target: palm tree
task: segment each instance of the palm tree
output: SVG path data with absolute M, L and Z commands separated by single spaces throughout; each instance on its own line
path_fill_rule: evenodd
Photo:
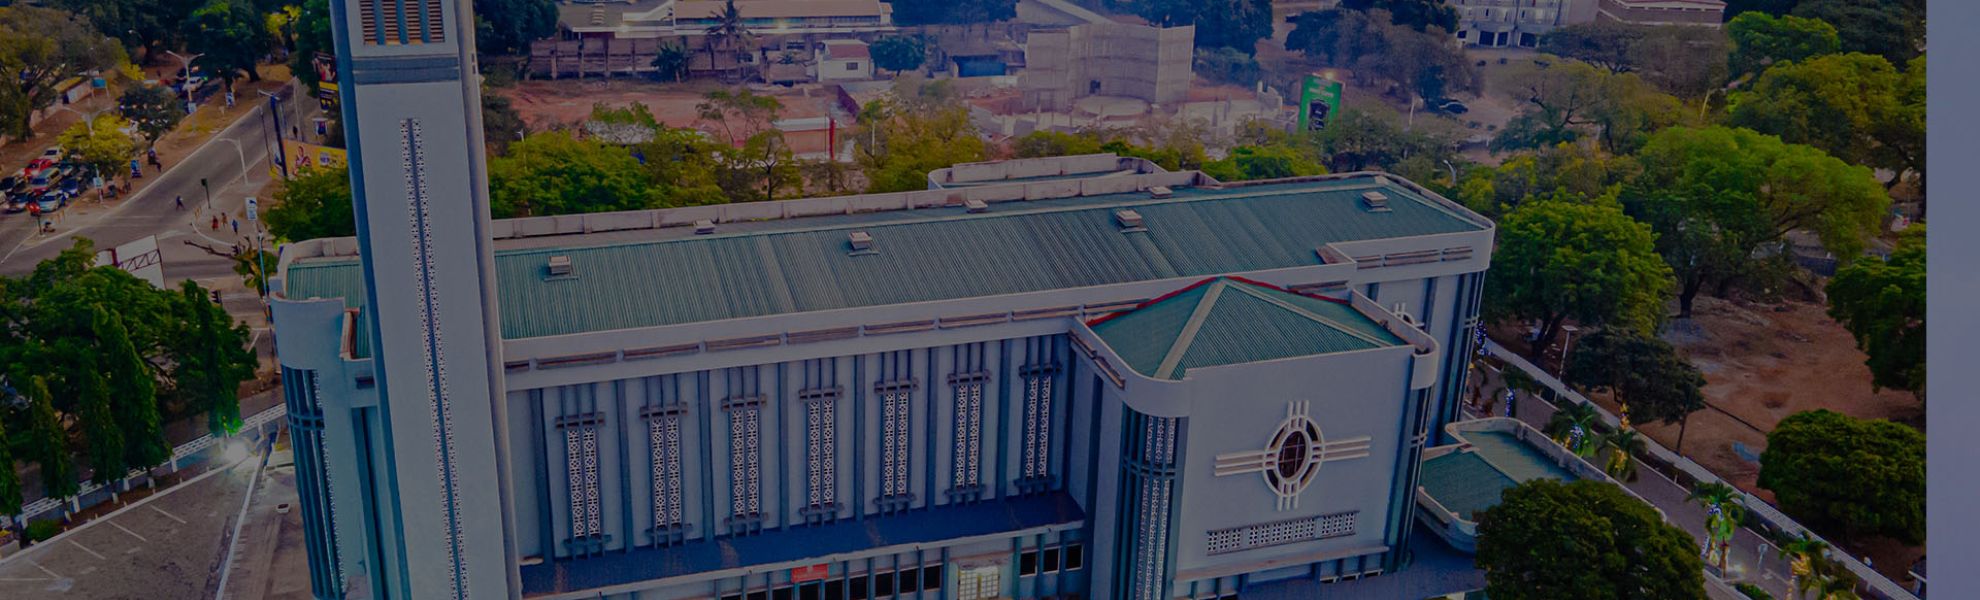
M 722 46 L 725 51 L 733 52 L 740 56 L 742 47 L 747 45 L 754 36 L 747 28 L 734 0 L 727 0 L 723 9 L 717 16 L 717 22 L 705 30 L 704 45 L 708 53 L 711 69 L 718 68 L 715 59 L 716 46 Z
M 1571 403 L 1558 410 L 1549 421 L 1543 431 L 1558 443 L 1568 448 L 1571 452 L 1584 457 L 1591 455 L 1596 447 L 1592 442 L 1595 433 L 1594 426 L 1599 418 L 1595 409 L 1587 404 Z
M 663 43 L 658 47 L 656 55 L 651 64 L 656 68 L 656 75 L 677 82 L 684 79 L 688 71 L 688 65 L 691 54 L 687 47 L 676 41 Z
M 1604 470 L 1611 476 L 1621 481 L 1634 481 L 1636 477 L 1637 463 L 1634 459 L 1635 454 L 1647 451 L 1646 444 L 1637 430 L 1625 428 L 1613 434 L 1603 437 L 1603 444 L 1610 453 Z
M 1812 561 L 1811 576 L 1797 582 L 1796 594 L 1804 594 L 1809 591 L 1815 592 L 1813 600 L 1860 600 L 1855 591 L 1860 580 L 1838 562 L 1819 556 Z
M 1814 538 L 1804 531 L 1798 538 L 1789 541 L 1777 549 L 1778 555 L 1790 563 L 1791 582 L 1799 596 L 1815 585 L 1817 563 L 1827 562 L 1825 555 L 1828 545 L 1824 542 Z
M 1688 498 L 1696 501 L 1707 508 L 1706 525 L 1708 537 L 1704 554 L 1706 559 L 1723 571 L 1726 567 L 1731 539 L 1739 524 L 1744 518 L 1746 509 L 1742 503 L 1742 496 L 1737 489 L 1722 482 L 1698 483 Z

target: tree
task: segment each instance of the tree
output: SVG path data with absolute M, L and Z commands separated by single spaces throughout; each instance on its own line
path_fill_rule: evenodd
M 510 144 L 510 154 L 490 160 L 490 196 L 494 218 L 584 213 L 643 209 L 653 206 L 654 191 L 643 175 L 643 168 L 625 149 L 593 140 L 580 140 L 563 131 L 547 131 Z
M 1541 36 L 1537 47 L 1541 52 L 1582 61 L 1605 69 L 1612 73 L 1621 73 L 1636 70 L 1639 66 L 1636 48 L 1652 31 L 1652 27 L 1618 21 L 1599 20 L 1586 23 L 1576 24 L 1551 30 Z
M 102 375 L 94 371 L 84 371 L 78 387 L 81 391 L 79 421 L 82 425 L 88 460 L 92 473 L 91 481 L 99 485 L 107 485 L 121 478 L 129 470 L 124 463 L 124 440 L 116 418 L 111 408 L 110 392 Z
M 1688 497 L 1706 508 L 1707 557 L 1721 572 L 1726 568 L 1730 553 L 1730 543 L 1746 512 L 1743 496 L 1737 489 L 1725 483 L 1716 481 L 1696 483 Z
M 1604 329 L 1579 338 L 1568 358 L 1566 378 L 1570 384 L 1586 388 L 1610 391 L 1621 406 L 1624 420 L 1628 422 L 1660 421 L 1669 424 L 1681 423 L 1690 413 L 1706 407 L 1701 390 L 1705 382 L 1701 373 L 1676 353 L 1672 346 L 1660 339 L 1627 331 L 1612 331 Z
M 1762 73 L 1769 65 L 1784 62 L 1799 62 L 1819 56 L 1838 53 L 1840 49 L 1840 41 L 1835 27 L 1819 19 L 1804 18 L 1790 15 L 1777 17 L 1764 12 L 1753 11 L 1734 17 L 1725 26 L 1734 46 L 1730 61 L 1731 73 L 1737 76 Z
M 1794 7 L 1792 15 L 1821 20 L 1836 27 L 1842 51 L 1881 55 L 1893 64 L 1902 64 L 1919 55 L 1924 47 L 1925 29 L 1924 7 L 1921 2 L 1896 0 L 1804 0 Z
M 1840 268 L 1826 287 L 1830 316 L 1852 333 L 1859 349 L 1866 352 L 1875 387 L 1910 391 L 1922 401 L 1926 382 L 1926 246 L 1922 226 L 1914 226 L 1899 242 L 1896 249 L 1886 258 L 1869 257 Z
M 261 81 L 256 67 L 271 46 L 271 40 L 260 15 L 248 0 L 211 0 L 206 4 L 192 13 L 184 27 L 195 34 L 190 37 L 188 45 L 191 51 L 203 55 L 200 60 L 231 88 L 237 77 L 244 72 L 249 81 Z
M 1456 9 L 1440 0 L 1345 0 L 1339 4 L 1342 9 L 1365 11 L 1379 8 L 1391 12 L 1393 23 L 1409 27 L 1417 31 L 1425 31 L 1429 28 L 1434 27 L 1449 32 L 1457 30 L 1458 16 Z
M 1610 154 L 1588 144 L 1558 143 L 1523 152 L 1504 158 L 1498 167 L 1473 169 L 1462 177 L 1453 196 L 1468 207 L 1489 217 L 1497 218 L 1529 198 L 1553 194 L 1591 200 L 1616 191 L 1641 171 L 1632 157 Z
M 132 124 L 115 114 L 106 113 L 95 116 L 90 123 L 78 123 L 65 130 L 59 137 L 59 143 L 68 154 L 102 174 L 113 174 L 139 151 L 139 141 L 124 131 Z
M 986 23 L 1015 19 L 1016 0 L 897 0 L 893 3 L 895 23 L 905 26 Z
M 282 184 L 274 194 L 274 202 L 262 212 L 268 228 L 278 239 L 296 241 L 322 238 L 355 236 L 356 232 L 352 195 L 347 166 L 314 168 L 298 174 Z
M 1919 73 L 1901 73 L 1881 56 L 1852 53 L 1820 56 L 1798 63 L 1781 63 L 1767 69 L 1747 90 L 1733 95 L 1729 123 L 1780 137 L 1785 142 L 1811 145 L 1848 162 L 1886 170 L 1892 174 L 1884 186 L 1893 187 L 1910 173 L 1923 174 L 1925 153 L 1923 57 L 1912 65 Z
M 0 72 L 11 76 L 0 77 L 0 133 L 21 140 L 33 135 L 29 120 L 33 113 L 53 104 L 57 98 L 55 87 L 60 82 L 93 70 L 111 68 L 127 60 L 122 46 L 92 29 L 84 19 L 66 12 L 26 5 L 0 6 Z
M 301 0 L 297 14 L 290 26 L 293 32 L 292 42 L 294 47 L 289 57 L 289 64 L 292 74 L 304 84 L 312 95 L 320 91 L 318 74 L 315 67 L 315 59 L 318 54 L 334 54 L 329 0 Z
M 783 106 L 775 97 L 757 94 L 746 89 L 736 92 L 718 90 L 709 92 L 696 107 L 700 122 L 720 128 L 721 141 L 731 146 L 719 156 L 717 179 L 723 190 L 733 198 L 748 200 L 767 200 L 775 198 L 776 190 L 796 179 L 795 159 L 781 131 L 772 125 L 780 116 Z
M 241 422 L 238 396 L 240 383 L 253 376 L 257 361 L 253 351 L 248 346 L 248 330 L 245 325 L 234 322 L 221 306 L 209 299 L 207 291 L 191 280 L 186 280 L 174 300 L 177 331 L 173 341 L 178 359 L 172 371 L 176 391 L 190 409 L 206 413 L 209 432 L 215 435 L 230 435 L 239 429 Z
M 1501 71 L 1494 85 L 1508 99 L 1527 106 L 1518 123 L 1507 127 L 1493 145 L 1506 149 L 1558 144 L 1576 139 L 1581 130 L 1594 129 L 1605 150 L 1623 155 L 1637 148 L 1649 132 L 1683 121 L 1684 113 L 1676 98 L 1658 91 L 1634 73 L 1613 74 L 1583 62 L 1544 59 L 1518 62 Z
M 1591 456 L 1599 445 L 1595 444 L 1598 433 L 1596 426 L 1600 422 L 1599 414 L 1593 406 L 1588 404 L 1570 402 L 1554 413 L 1543 430 L 1550 438 L 1578 456 Z
M 872 102 L 862 109 L 858 119 L 859 130 L 854 133 L 856 159 L 869 181 L 868 193 L 926 189 L 928 171 L 957 164 L 985 160 L 987 149 L 960 95 L 947 80 L 925 81 L 917 79 L 897 80 L 888 97 Z
M 31 377 L 27 391 L 29 428 L 26 445 L 39 467 L 45 497 L 66 498 L 74 496 L 79 490 L 75 469 L 69 454 L 67 436 L 55 409 L 44 376 L 36 375 Z
M 525 138 L 530 128 L 519 112 L 513 106 L 511 98 L 505 95 L 484 89 L 480 96 L 483 123 L 482 132 L 486 149 L 493 157 L 508 154 L 510 142 Z
M 1214 81 L 1235 86 L 1251 87 L 1262 78 L 1262 67 L 1255 57 L 1230 48 L 1206 48 L 1196 50 L 1193 59 L 1194 72 Z
M 1725 16 L 1730 19 L 1749 12 L 1758 12 L 1776 16 L 1786 15 L 1802 0 L 1726 0 Z
M 1542 52 L 1593 64 L 1614 74 L 1635 73 L 1664 92 L 1685 98 L 1700 97 L 1724 84 L 1726 74 L 1726 57 L 1730 50 L 1725 34 L 1715 29 L 1685 26 L 1652 26 L 1610 21 L 1596 21 L 1554 29 L 1542 36 L 1539 47 Z
M 1623 428 L 1618 431 L 1602 438 L 1601 444 L 1608 457 L 1604 463 L 1604 471 L 1613 478 L 1626 482 L 1636 480 L 1637 466 L 1635 455 L 1647 452 L 1647 444 L 1637 429 Z
M 1764 257 L 1763 248 L 1778 248 L 1789 231 L 1804 230 L 1815 233 L 1829 251 L 1846 262 L 1860 255 L 1865 239 L 1874 233 L 1890 201 L 1866 167 L 1851 166 L 1810 146 L 1783 143 L 1780 138 L 1745 129 L 1672 127 L 1654 134 L 1636 156 L 1644 171 L 1626 192 L 1633 213 L 1641 216 L 1656 228 L 1658 249 L 1677 278 L 1680 317 L 1690 317 L 1693 299 L 1706 283 L 1717 282 L 1722 288 L 1751 273 Z
M 1227 157 L 1204 165 L 1203 172 L 1221 181 L 1240 181 L 1262 179 L 1272 179 L 1326 174 L 1326 169 L 1316 160 L 1290 145 L 1248 146 L 1233 147 Z
M 1230 48 L 1248 55 L 1255 54 L 1257 42 L 1271 37 L 1273 24 L 1270 0 L 1152 0 L 1145 2 L 1136 2 L 1133 6 L 1138 15 L 1161 27 L 1195 26 L 1195 47 L 1199 49 L 1216 48 Z
M 5 420 L 0 418 L 0 515 L 12 517 L 20 514 L 23 506 L 23 495 L 21 483 L 12 450 L 13 445 L 8 433 Z
M 46 6 L 75 14 L 95 26 L 103 35 L 119 39 L 128 53 L 135 53 L 138 49 L 153 45 L 175 49 L 183 40 L 183 33 L 176 28 L 184 20 L 192 7 L 191 3 L 179 0 L 50 0 Z
M 740 56 L 748 54 L 756 36 L 749 29 L 734 0 L 727 0 L 724 6 L 716 15 L 716 23 L 704 29 L 703 42 L 709 58 L 709 69 L 727 72 L 734 71 L 720 68 L 717 58 L 718 47 L 724 54 L 735 58 L 736 68 L 741 66 Z
M 92 322 L 101 350 L 101 369 L 111 401 L 109 408 L 114 412 L 123 452 L 121 462 L 128 467 L 146 469 L 166 462 L 171 457 L 172 449 L 161 427 L 156 388 L 156 367 L 146 361 L 133 344 L 123 321 L 114 313 L 99 306 L 93 311 Z
M 1314 138 L 1326 157 L 1327 167 L 1334 172 L 1353 172 L 1375 167 L 1393 171 L 1403 161 L 1416 155 L 1438 161 L 1458 159 L 1455 150 L 1460 129 L 1446 121 L 1422 118 L 1417 127 L 1407 129 L 1402 116 L 1380 107 L 1345 109 Z
M 1500 220 L 1500 242 L 1493 258 L 1496 273 L 1487 282 L 1487 314 L 1493 317 L 1538 321 L 1539 333 L 1531 347 L 1535 357 L 1552 344 L 1562 324 L 1571 319 L 1584 325 L 1598 325 L 1648 334 L 1662 320 L 1662 305 L 1669 292 L 1671 271 L 1656 254 L 1651 229 L 1631 219 L 1610 199 L 1582 203 L 1562 199 L 1542 199 L 1524 203 Z
M 1805 595 L 1808 590 L 1819 587 L 1821 565 L 1830 561 L 1827 557 L 1828 544 L 1811 536 L 1807 531 L 1802 531 L 1797 537 L 1790 539 L 1777 547 L 1777 555 L 1789 563 L 1790 579 L 1796 593 Z
M 634 150 L 643 156 L 649 178 L 659 186 L 660 202 L 663 206 L 685 206 L 729 203 L 729 197 L 720 185 L 718 174 L 721 168 L 720 157 L 726 148 L 711 141 L 700 132 L 691 129 L 659 127 L 651 142 L 639 146 Z
M 147 146 L 155 144 L 162 136 L 175 128 L 185 115 L 184 107 L 179 96 L 163 86 L 140 84 L 127 88 L 118 101 L 119 114 L 132 123 L 143 137 Z
M 558 13 L 555 5 L 549 0 L 475 0 L 473 4 L 476 20 L 476 46 L 481 55 L 488 56 L 527 53 L 531 42 L 557 34 Z
M 927 48 L 925 43 L 920 37 L 895 35 L 876 40 L 870 47 L 874 66 L 898 73 L 921 68 L 926 58 Z
M 677 82 L 685 80 L 689 73 L 689 65 L 691 58 L 691 53 L 682 42 L 675 40 L 670 40 L 661 43 L 656 50 L 656 54 L 651 64 L 656 70 L 656 76 L 668 80 Z
M 1016 139 L 1012 142 L 1014 158 L 1029 158 L 1071 156 L 1101 153 L 1104 141 L 1096 135 L 1085 135 L 1046 130 L 1038 130 Z
M 1767 436 L 1767 446 L 1760 458 L 1759 486 L 1773 492 L 1781 509 L 1803 522 L 1837 528 L 1850 537 L 1866 534 L 1884 535 L 1912 545 L 1924 540 L 1925 436 L 1912 427 L 1880 419 L 1860 419 L 1825 410 L 1796 413 L 1781 421 Z
M 1705 598 L 1702 566 L 1688 533 L 1663 521 L 1655 509 L 1610 483 L 1586 480 L 1565 483 L 1541 477 L 1505 490 L 1498 505 L 1478 513 L 1477 565 L 1486 572 L 1486 593 L 1495 600 L 1532 600 L 1566 598 Z
M 1448 31 L 1435 27 L 1421 31 L 1393 22 L 1389 11 L 1381 9 L 1366 10 L 1332 9 L 1302 14 L 1296 18 L 1294 30 L 1287 36 L 1286 49 L 1302 53 L 1320 65 L 1350 69 L 1358 81 L 1369 83 L 1378 79 L 1392 82 L 1412 99 L 1435 99 L 1460 91 L 1477 91 L 1480 82 L 1477 68 L 1451 40 Z

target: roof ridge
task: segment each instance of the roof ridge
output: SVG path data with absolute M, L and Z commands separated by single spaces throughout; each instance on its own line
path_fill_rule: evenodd
M 1189 318 L 1177 335 L 1164 357 L 1151 376 L 1159 378 L 1169 378 L 1188 352 L 1202 326 L 1213 310 L 1224 289 L 1231 287 L 1229 279 L 1224 277 L 1213 278 L 1202 296 L 1198 298 Z

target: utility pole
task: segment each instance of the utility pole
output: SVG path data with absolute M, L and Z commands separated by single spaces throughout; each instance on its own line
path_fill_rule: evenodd
M 193 54 L 189 56 L 179 54 L 173 51 L 167 50 L 166 53 L 180 60 L 184 74 L 181 82 L 181 86 L 184 91 L 185 97 L 185 102 L 189 112 L 190 112 L 193 106 L 192 97 L 192 90 L 190 84 L 190 66 L 191 62 L 203 56 L 205 53 Z

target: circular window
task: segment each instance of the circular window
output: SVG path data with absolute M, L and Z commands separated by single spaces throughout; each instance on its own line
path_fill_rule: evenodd
M 1296 496 L 1314 480 L 1321 462 L 1320 449 L 1323 443 L 1317 424 L 1305 416 L 1296 416 L 1284 422 L 1274 436 L 1268 449 L 1271 463 L 1264 473 L 1268 485 L 1282 497 Z
M 1304 468 L 1309 453 L 1305 433 L 1298 431 L 1293 431 L 1280 447 L 1277 456 L 1276 470 L 1280 478 L 1284 480 L 1296 479 L 1299 475 L 1299 471 Z

